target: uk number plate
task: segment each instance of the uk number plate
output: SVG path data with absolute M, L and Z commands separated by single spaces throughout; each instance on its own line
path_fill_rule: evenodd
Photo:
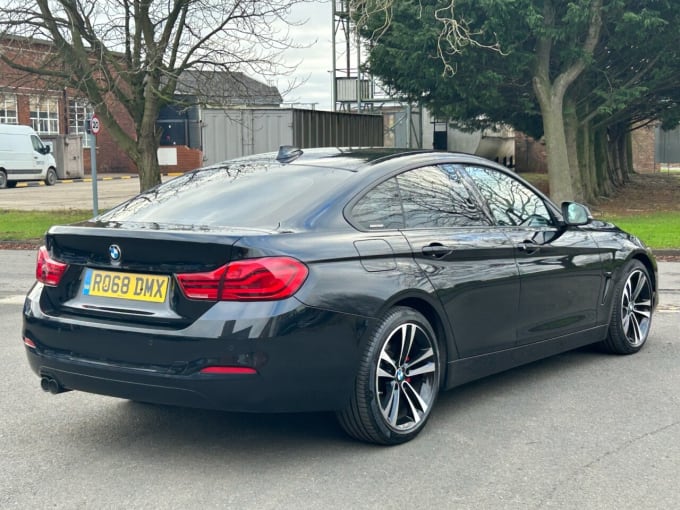
M 135 300 L 150 302 L 164 302 L 167 295 L 170 280 L 169 276 L 150 275 L 131 273 L 124 273 L 87 269 L 85 275 L 83 290 L 83 295 Z

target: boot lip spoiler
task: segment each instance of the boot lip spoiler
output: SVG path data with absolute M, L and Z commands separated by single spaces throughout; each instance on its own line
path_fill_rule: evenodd
M 47 231 L 47 235 L 86 235 L 98 237 L 105 237 L 113 235 L 117 237 L 136 237 L 142 230 L 145 236 L 152 238 L 156 236 L 166 238 L 168 233 L 195 234 L 209 238 L 213 236 L 217 239 L 223 239 L 228 236 L 233 239 L 249 235 L 264 235 L 281 233 L 275 230 L 238 227 L 197 225 L 189 224 L 170 224 L 150 222 L 111 222 L 103 223 L 92 220 L 84 223 L 68 225 L 54 225 Z

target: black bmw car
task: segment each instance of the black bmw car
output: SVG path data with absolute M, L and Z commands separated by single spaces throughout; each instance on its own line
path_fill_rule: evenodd
M 316 149 L 303 151 L 290 148 L 192 171 L 137 196 L 90 221 L 51 228 L 38 255 L 35 284 L 25 300 L 23 337 L 29 362 L 47 392 L 78 390 L 145 402 L 249 412 L 334 410 L 346 432 L 358 439 L 387 445 L 408 441 L 423 429 L 440 390 L 587 344 L 599 343 L 614 354 L 636 353 L 646 342 L 657 298 L 657 268 L 651 252 L 636 238 L 607 223 L 593 220 L 586 207 L 572 202 L 558 206 L 503 166 L 471 155 L 425 151 Z

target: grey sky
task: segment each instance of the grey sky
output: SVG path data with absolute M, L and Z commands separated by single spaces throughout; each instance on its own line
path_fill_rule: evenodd
M 276 83 L 283 94 L 286 89 L 290 80 L 294 79 L 299 82 L 305 80 L 306 82 L 284 96 L 286 102 L 317 103 L 315 108 L 327 110 L 331 109 L 331 98 L 332 43 L 333 22 L 332 17 L 332 5 L 329 0 L 312 2 L 298 5 L 292 12 L 290 19 L 297 21 L 306 21 L 304 25 L 297 27 L 291 27 L 291 36 L 298 45 L 310 46 L 306 48 L 288 50 L 285 55 L 285 61 L 287 65 L 299 64 L 295 73 L 289 77 L 283 77 Z

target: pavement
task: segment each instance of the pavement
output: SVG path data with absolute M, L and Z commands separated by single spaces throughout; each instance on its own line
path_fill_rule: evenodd
M 126 179 L 137 179 L 139 178 L 138 174 L 120 174 L 99 174 L 97 177 L 97 181 L 121 180 Z M 84 177 L 80 178 L 75 178 L 61 179 L 56 182 L 56 184 L 64 184 L 84 182 L 92 182 L 93 178 L 91 177 Z M 44 181 L 23 181 L 16 184 L 16 188 L 47 186 Z M 182 175 L 182 172 L 172 172 L 168 173 L 163 173 L 162 176 L 171 177 Z
M 657 312 L 661 313 L 676 312 L 680 311 L 680 262 L 658 261 L 659 271 L 659 288 L 660 300 Z
M 36 210 L 46 211 L 53 210 L 88 210 L 93 208 L 94 202 L 94 183 L 91 177 L 61 180 L 54 186 L 46 186 L 41 182 L 34 181 L 18 183 L 17 188 L 0 190 L 0 210 L 21 210 L 25 211 Z M 98 211 L 109 209 L 136 195 L 140 192 L 140 182 L 137 174 L 99 174 L 96 182 L 98 201 Z M 162 174 L 161 179 L 165 181 L 182 174 Z

